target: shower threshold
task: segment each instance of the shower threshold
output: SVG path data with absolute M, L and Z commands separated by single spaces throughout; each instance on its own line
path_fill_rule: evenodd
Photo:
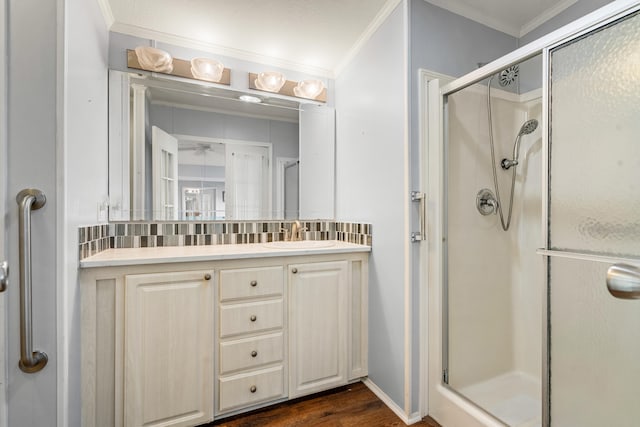
M 460 393 L 511 427 L 541 427 L 541 387 L 540 382 L 530 375 L 516 371 L 511 371 L 478 383 L 473 384 L 459 389 Z

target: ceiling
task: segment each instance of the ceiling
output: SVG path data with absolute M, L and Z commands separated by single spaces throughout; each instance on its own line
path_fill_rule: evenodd
M 111 30 L 171 43 L 195 45 L 215 53 L 329 77 L 335 76 L 358 48 L 398 4 L 401 0 L 99 0 Z M 579 0 L 427 0 L 431 3 L 519 38 Z

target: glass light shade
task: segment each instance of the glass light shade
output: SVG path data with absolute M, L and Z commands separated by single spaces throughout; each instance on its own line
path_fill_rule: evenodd
M 286 82 L 286 78 L 283 74 L 278 72 L 269 71 L 265 72 L 259 73 L 257 79 L 255 80 L 255 84 L 258 89 L 271 92 L 278 92 Z
M 324 84 L 322 81 L 314 79 L 310 79 L 308 80 L 304 80 L 299 82 L 297 86 L 293 89 L 295 96 L 305 98 L 314 99 L 322 92 L 324 88 Z
M 224 65 L 220 62 L 214 59 L 206 58 L 195 58 L 191 60 L 191 72 L 195 78 L 213 82 L 219 82 L 222 76 L 224 69 Z
M 135 50 L 140 66 L 146 70 L 165 73 L 171 73 L 173 70 L 173 59 L 168 52 L 156 48 L 145 46 L 137 46 Z

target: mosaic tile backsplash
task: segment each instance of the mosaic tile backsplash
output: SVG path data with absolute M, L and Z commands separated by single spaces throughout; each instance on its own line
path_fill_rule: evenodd
M 175 246 L 184 246 L 259 243 L 285 240 L 285 235 L 290 231 L 294 221 L 244 221 L 234 222 L 187 223 L 183 222 L 173 223 L 116 223 L 79 227 L 79 256 L 81 260 L 111 248 L 129 248 Z M 371 224 L 328 221 L 300 221 L 301 225 L 304 229 L 303 240 L 336 240 L 371 246 L 372 239 Z

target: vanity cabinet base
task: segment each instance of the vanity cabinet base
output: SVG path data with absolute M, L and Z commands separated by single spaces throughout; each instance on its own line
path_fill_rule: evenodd
M 185 426 L 206 424 L 216 417 L 225 417 L 347 384 L 367 375 L 367 332 L 368 253 L 314 255 L 87 268 L 81 270 L 82 426 L 136 427 L 144 425 Z

